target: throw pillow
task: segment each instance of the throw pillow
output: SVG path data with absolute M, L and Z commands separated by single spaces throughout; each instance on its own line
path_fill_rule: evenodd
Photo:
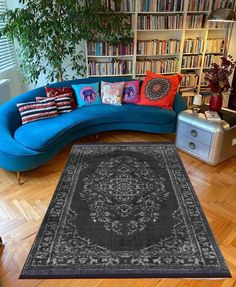
M 70 95 L 69 94 L 65 94 L 63 95 L 57 96 L 53 98 L 55 102 L 57 109 L 57 110 L 59 114 L 63 113 L 70 112 L 72 111 L 70 99 Z M 48 98 L 42 97 L 36 97 L 36 100 L 37 102 L 43 100 Z
M 122 105 L 122 98 L 123 94 L 124 82 L 116 82 L 112 83 L 101 81 L 101 94 L 102 102 L 103 104 L 118 105 Z
M 172 109 L 174 99 L 177 92 L 177 90 L 181 81 L 182 77 L 180 74 L 171 76 L 163 75 L 159 74 L 155 74 L 149 71 L 147 71 L 146 76 L 142 85 L 141 89 L 139 105 L 156 106 L 168 109 Z
M 49 98 L 51 99 L 45 98 L 47 99 L 36 102 L 20 103 L 16 104 L 19 110 L 21 116 L 22 122 L 22 124 L 24 124 L 35 121 L 52 117 L 58 116 L 57 109 L 54 99 Z
M 123 98 L 122 99 L 123 103 L 135 103 L 139 102 L 140 92 L 140 81 L 138 80 L 132 80 L 134 81 L 130 81 L 124 82 Z
M 72 108 L 76 108 L 77 106 L 77 104 L 74 97 L 73 93 L 73 89 L 70 87 L 53 88 L 49 87 L 45 87 L 45 89 L 47 97 L 53 97 L 61 95 L 68 94 L 70 95 L 71 106 Z
M 95 105 L 103 103 L 101 101 L 101 100 L 99 92 L 99 82 L 95 83 L 85 84 L 73 85 L 72 86 L 73 90 L 74 89 L 77 102 L 79 106 Z

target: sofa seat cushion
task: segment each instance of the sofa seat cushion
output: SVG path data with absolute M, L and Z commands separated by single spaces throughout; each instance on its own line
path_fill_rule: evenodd
M 68 136 L 72 133 L 79 131 L 81 129 L 96 125 L 100 125 L 108 123 L 120 123 L 125 122 L 132 123 L 141 123 L 163 125 L 176 121 L 176 114 L 174 111 L 153 107 L 140 106 L 132 104 L 126 104 L 121 106 L 101 105 L 88 106 L 76 109 L 70 113 L 66 113 L 54 118 L 33 122 L 19 127 L 15 132 L 14 137 L 17 142 L 30 149 L 38 151 L 45 151 L 50 148 L 64 137 Z

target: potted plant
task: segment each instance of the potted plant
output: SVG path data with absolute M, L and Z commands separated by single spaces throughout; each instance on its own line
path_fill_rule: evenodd
M 234 69 L 235 65 L 235 63 L 233 60 L 232 56 L 229 55 L 228 58 L 224 57 L 221 58 L 221 64 L 219 65 L 215 63 L 213 63 L 211 68 L 210 70 L 206 72 L 205 79 L 208 83 L 208 87 L 209 87 L 212 93 L 210 100 L 209 106 L 210 110 L 218 112 L 221 110 L 222 104 L 222 94 L 230 89 L 229 77 L 232 73 Z
M 131 27 L 127 21 L 128 15 L 123 13 L 116 13 L 113 6 L 104 4 L 107 1 L 95 0 L 81 0 L 77 1 L 71 0 L 19 0 L 21 7 L 14 10 L 8 10 L 2 16 L 7 24 L 0 31 L 0 36 L 4 35 L 17 42 L 20 62 L 20 67 L 28 82 L 36 83 L 41 75 L 45 75 L 48 82 L 59 81 L 67 79 L 71 69 L 77 77 L 85 74 L 84 52 L 82 48 L 84 40 L 98 40 L 98 38 L 117 43 L 122 39 L 128 39 L 131 35 Z M 114 0 L 115 4 L 119 6 L 121 0 Z

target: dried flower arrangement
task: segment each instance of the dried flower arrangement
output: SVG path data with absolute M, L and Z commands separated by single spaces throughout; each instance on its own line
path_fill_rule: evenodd
M 233 71 L 236 63 L 234 60 L 233 62 L 233 57 L 229 55 L 228 58 L 224 57 L 221 58 L 221 65 L 219 65 L 215 63 L 212 64 L 212 68 L 208 71 L 206 72 L 205 79 L 208 83 L 208 85 L 212 93 L 222 95 L 222 93 L 228 91 L 230 87 L 229 78 Z

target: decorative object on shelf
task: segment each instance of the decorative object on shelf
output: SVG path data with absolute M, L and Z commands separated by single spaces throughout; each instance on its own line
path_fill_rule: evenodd
M 206 72 L 205 77 L 205 78 L 212 93 L 212 95 L 210 99 L 210 110 L 213 111 L 219 112 L 221 110 L 222 104 L 222 93 L 228 91 L 230 88 L 229 77 L 232 73 L 234 69 L 235 65 L 235 63 L 233 60 L 232 56 L 228 56 L 228 59 L 224 57 L 221 57 L 221 64 L 219 65 L 215 63 L 212 64 L 212 68 L 208 71 Z
M 193 108 L 193 113 L 197 113 L 201 111 L 200 110 L 199 106 L 201 106 L 202 102 L 202 96 L 199 94 L 198 94 L 194 96 L 193 103 L 194 107 Z
M 232 9 L 228 8 L 219 8 L 215 10 L 214 10 L 210 13 L 208 17 L 208 21 L 221 22 L 234 22 L 236 21 L 236 17 L 235 13 Z
M 218 93 L 214 94 L 210 96 L 209 107 L 211 111 L 219 112 L 221 110 L 223 101 L 222 94 L 216 94 Z
M 225 7 L 221 8 L 218 8 L 214 10 L 208 15 L 207 20 L 210 22 L 221 23 L 219 24 L 224 23 L 222 24 L 227 25 L 227 23 L 234 23 L 236 20 L 236 16 L 235 12 L 230 8 L 232 7 Z M 230 38 L 231 40 L 232 28 L 229 36 L 229 29 L 226 29 L 225 32 L 225 45 L 224 56 L 226 57 L 228 52 L 229 44 Z M 228 26 L 224 26 L 226 27 Z
M 118 43 L 120 38 L 130 38 L 131 34 L 131 28 L 127 21 L 128 15 L 123 13 L 115 13 L 114 8 L 99 0 L 79 1 L 69 1 L 59 0 L 55 1 L 45 0 L 24 0 L 26 1 L 19 0 L 20 8 L 13 10 L 8 10 L 3 16 L 7 24 L 1 28 L 0 35 L 4 35 L 12 39 L 16 39 L 19 45 L 19 54 L 21 61 L 21 67 L 28 82 L 37 83 L 39 77 L 43 74 L 47 77 L 47 81 L 54 82 L 56 79 L 60 81 L 69 77 L 68 72 L 72 70 L 76 76 L 85 75 L 84 54 L 77 45 L 83 42 L 83 41 L 93 39 L 94 35 L 102 37 L 111 42 Z M 121 3 L 121 0 L 115 0 L 116 4 Z M 67 61 L 65 66 L 65 58 Z

